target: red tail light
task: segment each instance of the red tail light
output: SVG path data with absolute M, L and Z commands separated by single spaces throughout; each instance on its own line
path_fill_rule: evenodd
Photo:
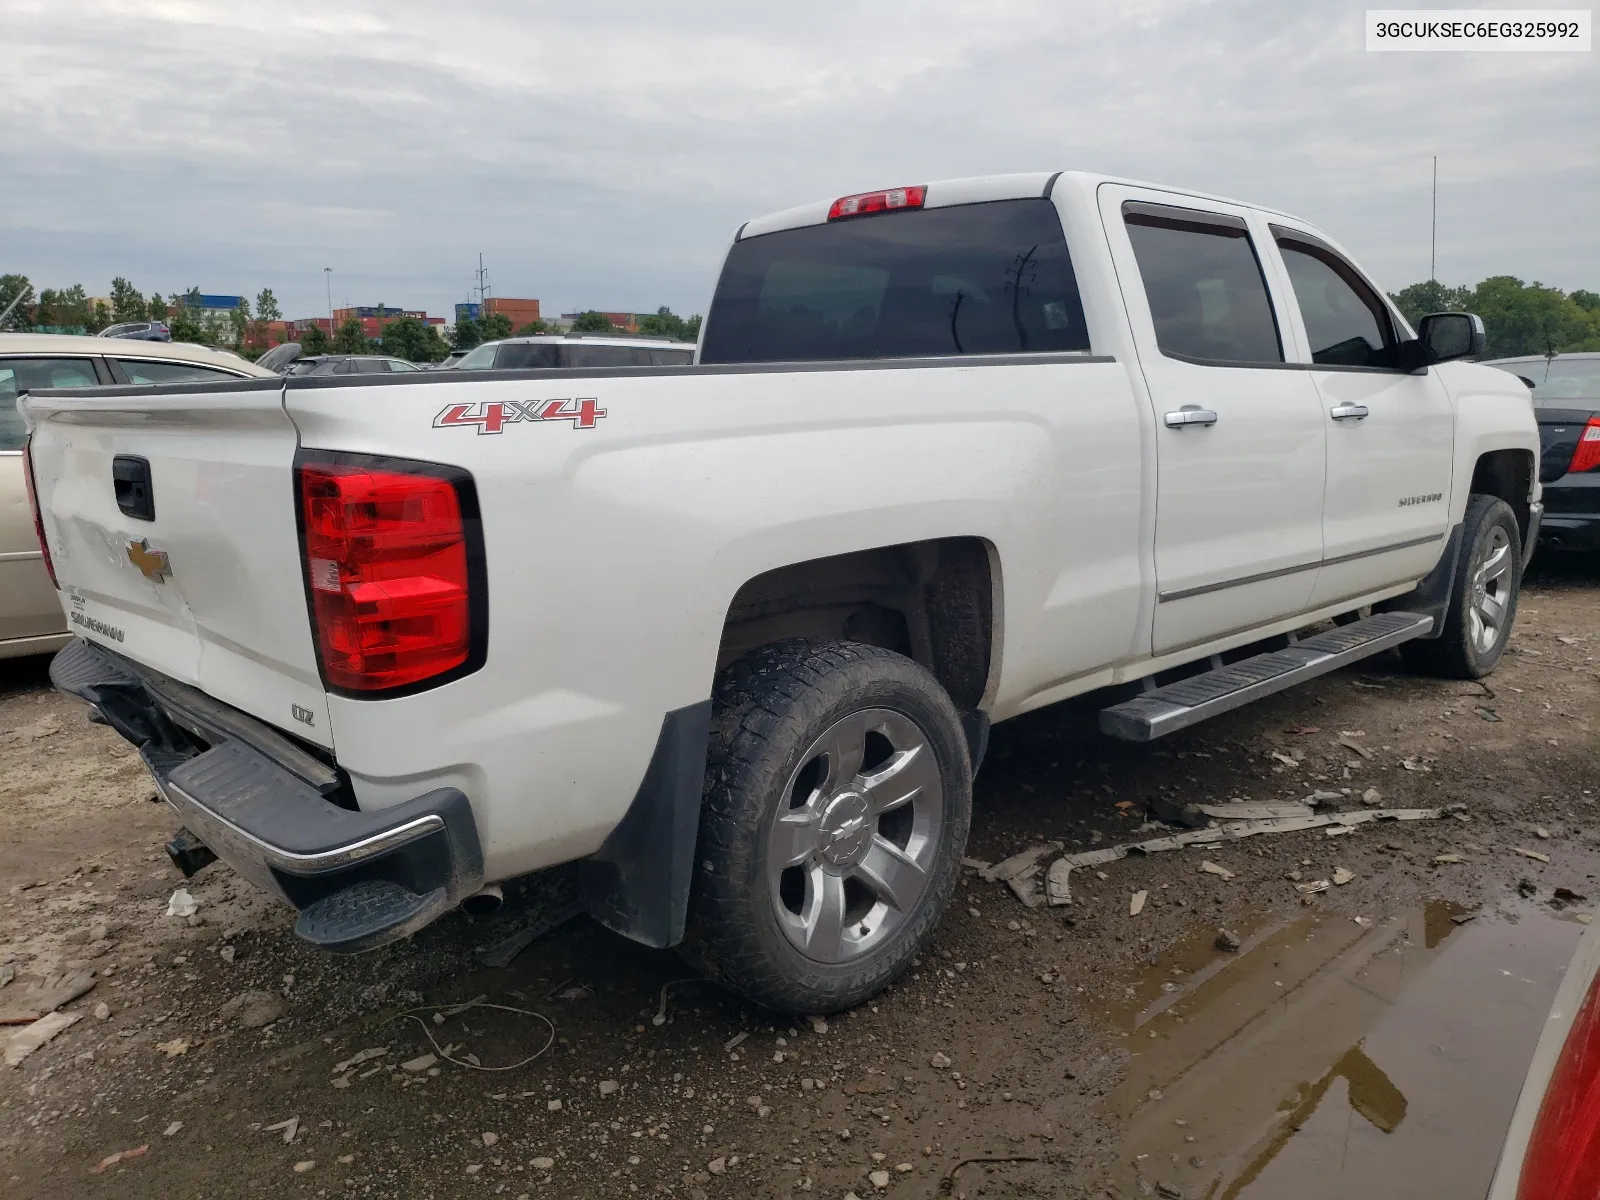
M 418 684 L 475 664 L 469 663 L 484 637 L 481 595 L 475 620 L 473 554 L 467 523 L 478 515 L 470 486 L 429 465 L 384 463 L 383 468 L 343 461 L 302 463 L 298 469 L 305 570 L 324 680 L 331 689 L 370 694 Z M 471 513 L 464 511 L 464 494 L 471 500 Z
M 926 186 L 911 186 L 846 196 L 834 201 L 828 214 L 828 221 L 907 208 L 920 208 L 924 205 Z
M 36 534 L 42 553 L 44 564 L 52 586 L 60 589 L 43 524 L 41 511 L 38 502 L 31 458 L 31 433 L 24 444 L 23 457 L 23 470 L 25 487 Z
M 1568 468 L 1569 473 L 1585 472 L 1600 466 L 1600 416 L 1592 416 L 1587 423 L 1581 435 Z
M 1600 976 L 1596 977 L 1577 1014 L 1551 1077 L 1526 1152 L 1517 1195 L 1519 1200 L 1591 1200 L 1600 1194 Z

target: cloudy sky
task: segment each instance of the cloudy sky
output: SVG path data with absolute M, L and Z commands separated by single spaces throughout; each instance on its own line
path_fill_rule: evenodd
M 576 308 L 704 310 L 727 237 L 751 215 L 873 187 L 980 173 L 1076 168 L 1189 186 L 1280 207 L 1322 225 L 1390 289 L 1428 276 L 1430 156 L 1439 155 L 1439 278 L 1462 283 L 1501 273 L 1600 291 L 1600 74 L 1594 54 L 1367 54 L 1358 3 L 1153 0 L 908 0 L 551 4 L 522 0 L 0 0 L 0 272 L 23 271 L 40 287 L 80 282 L 102 296 L 118 273 L 148 291 L 249 292 L 272 286 L 289 316 L 325 313 L 324 266 L 333 268 L 334 302 L 403 304 L 443 315 L 468 293 L 480 251 L 497 295 L 540 297 L 549 312 Z

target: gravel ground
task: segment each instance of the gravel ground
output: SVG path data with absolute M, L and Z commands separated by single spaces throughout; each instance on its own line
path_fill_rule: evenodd
M 292 938 L 290 917 L 217 865 L 190 882 L 194 916 L 166 915 L 178 878 L 160 849 L 173 824 L 127 746 L 47 687 L 42 662 L 0 663 L 0 971 L 0 1013 L 27 1007 L 28 990 L 92 969 L 95 986 L 62 1010 L 80 1019 L 16 1067 L 0 1067 L 0 1190 L 17 1197 L 310 1195 L 844 1197 L 1135 1195 L 1120 1143 L 1139 1106 L 1124 1103 L 1136 1013 L 1227 957 L 1212 945 L 1219 927 L 1248 938 L 1290 921 L 1379 921 L 1435 899 L 1457 913 L 1547 902 L 1558 885 L 1589 895 L 1600 863 L 1595 756 L 1600 697 L 1594 563 L 1556 559 L 1530 577 L 1509 656 L 1486 686 L 1412 678 L 1388 655 L 1144 748 L 1110 742 L 1095 732 L 1092 705 L 1063 705 L 998 727 L 979 784 L 970 855 L 989 862 L 1052 839 L 1072 851 L 1139 839 L 1153 801 L 1297 800 L 1315 790 L 1378 790 L 1386 807 L 1466 806 L 1459 819 L 1365 826 L 1337 839 L 1315 830 L 1117 862 L 1073 873 L 1073 906 L 1032 909 L 970 870 L 932 945 L 910 974 L 873 1003 L 836 1018 L 780 1021 L 693 977 L 671 953 L 645 950 L 578 920 L 536 943 L 505 969 L 485 969 L 477 952 L 516 927 L 516 905 L 488 919 L 452 914 L 408 943 L 355 959 L 319 955 Z M 1294 883 L 1330 877 L 1341 866 L 1353 880 L 1305 898 Z M 1354 730 L 1371 759 L 1337 743 Z M 1199 871 L 1202 852 L 1234 878 Z

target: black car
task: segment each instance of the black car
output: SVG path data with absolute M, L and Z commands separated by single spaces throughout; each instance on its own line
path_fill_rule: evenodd
M 1584 550 L 1600 550 L 1600 352 L 1578 352 L 1547 356 L 1532 356 L 1492 360 L 1485 363 L 1519 376 L 1531 386 L 1541 440 L 1540 479 L 1544 486 L 1545 513 L 1540 533 L 1541 545 Z
M 170 328 L 162 321 L 132 321 L 112 325 L 101 331 L 98 336 L 102 337 L 171 342 Z

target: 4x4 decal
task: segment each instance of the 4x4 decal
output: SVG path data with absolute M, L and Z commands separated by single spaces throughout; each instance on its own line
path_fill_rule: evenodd
M 475 426 L 479 435 L 502 433 L 505 425 L 529 421 L 572 421 L 574 429 L 594 429 L 599 419 L 607 415 L 606 410 L 599 408 L 597 398 L 579 398 L 532 401 L 485 402 L 449 405 L 435 416 L 433 428 Z

